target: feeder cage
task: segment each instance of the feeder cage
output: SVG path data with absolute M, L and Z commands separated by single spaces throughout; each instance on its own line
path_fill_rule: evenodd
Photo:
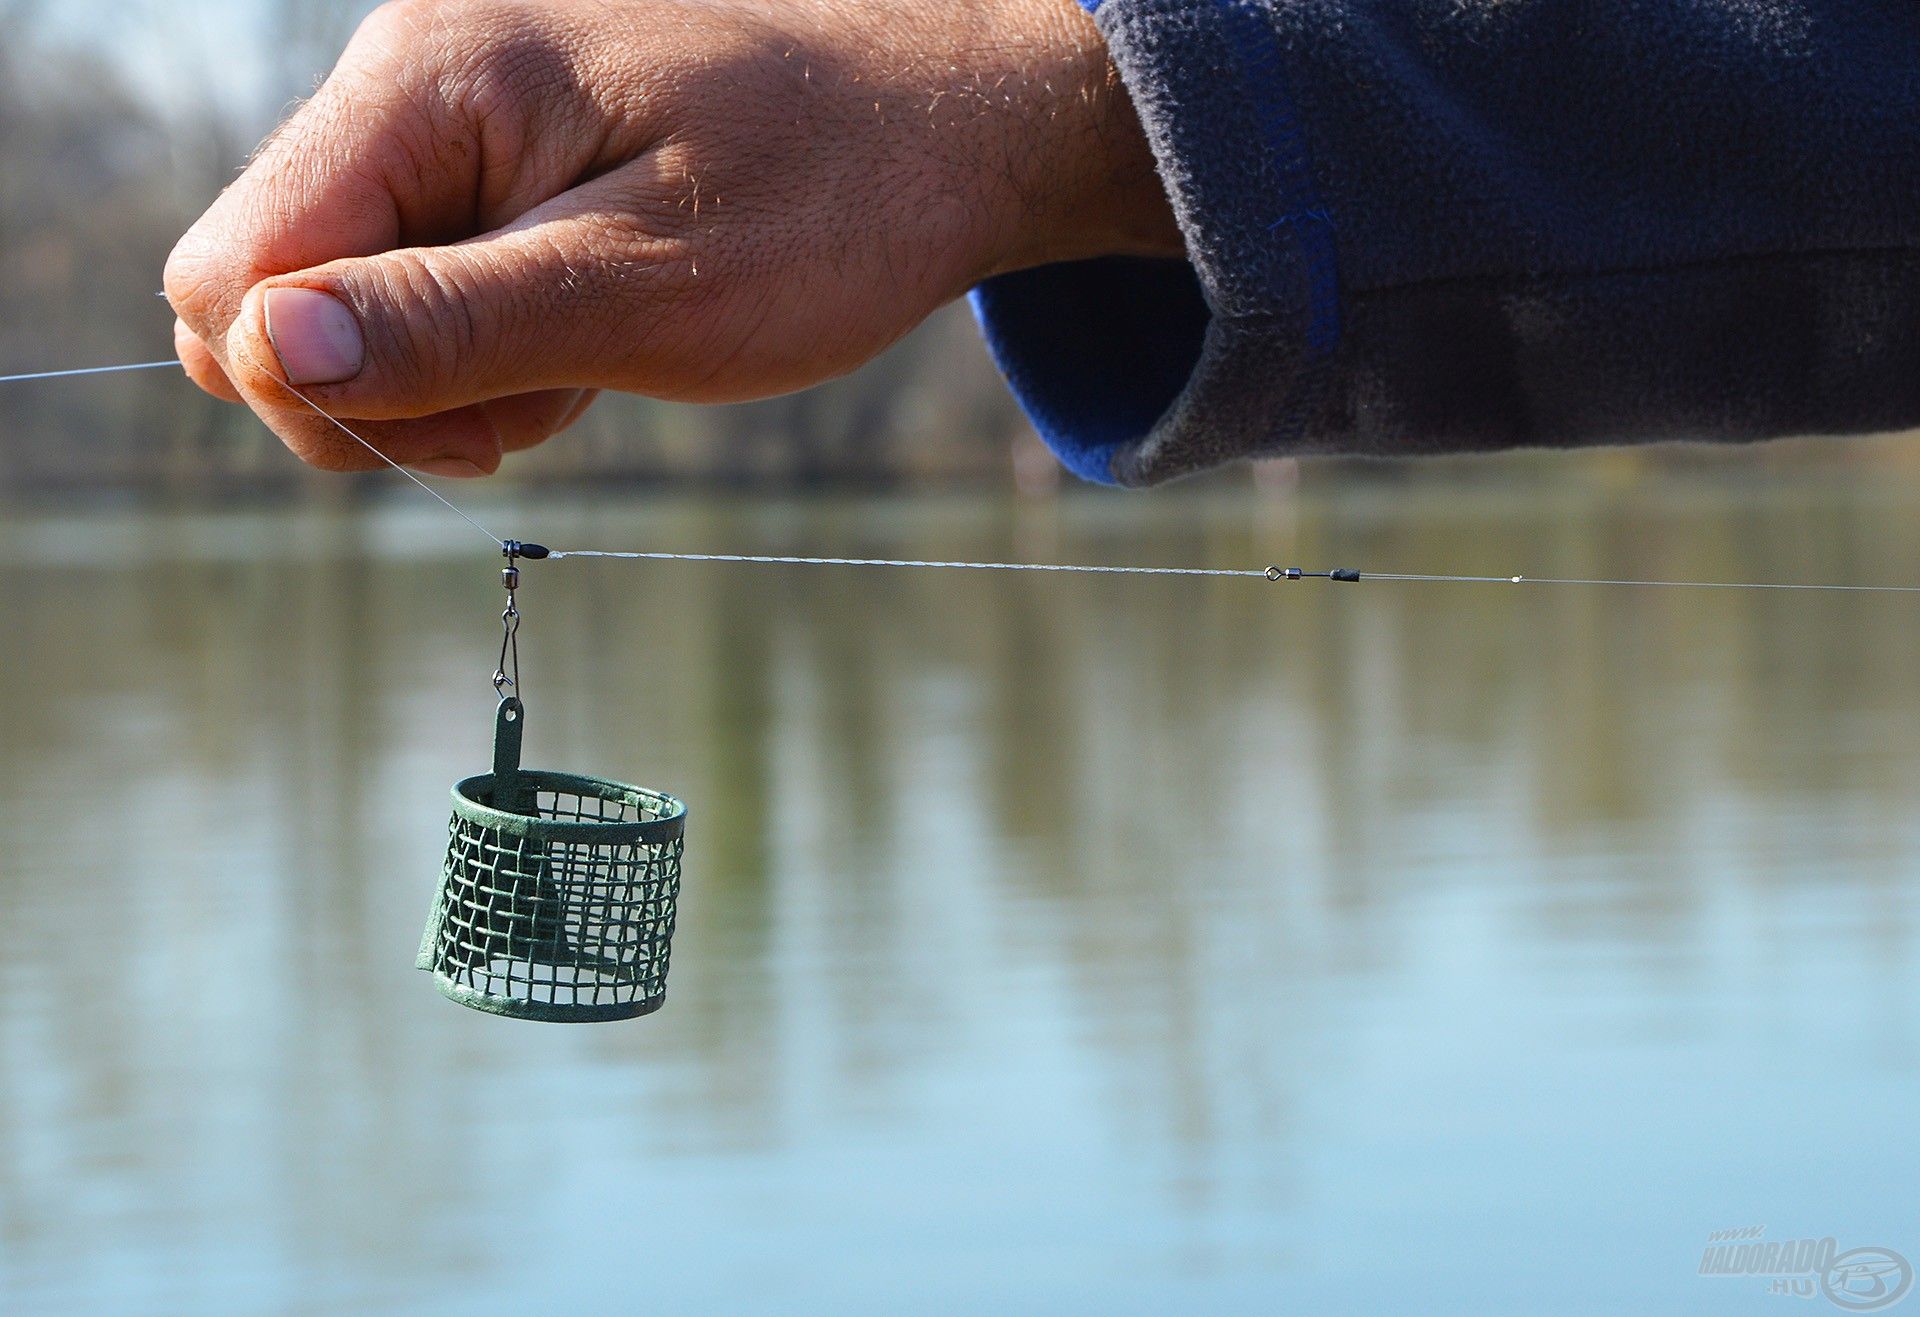
M 518 1018 L 566 1022 L 610 1021 L 651 1013 L 663 1004 L 681 870 L 685 806 L 670 796 L 596 778 L 519 768 L 525 708 L 517 698 L 506 698 L 497 712 L 493 773 L 462 780 L 454 789 L 450 839 L 440 888 L 420 947 L 419 968 L 430 970 L 441 993 L 469 1007 Z

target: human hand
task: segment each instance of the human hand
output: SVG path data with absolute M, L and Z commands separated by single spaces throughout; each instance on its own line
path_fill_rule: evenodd
M 603 388 L 687 401 L 737 401 L 799 389 L 853 370 L 983 277 L 1046 262 L 1120 253 L 1179 255 L 1182 245 L 1137 122 L 1092 24 L 1071 0 L 464 0 L 400 0 L 369 17 L 322 89 L 288 121 L 175 249 L 165 274 L 182 362 L 203 389 L 251 405 L 303 460 L 330 470 L 366 469 L 378 461 L 291 394 L 289 384 L 397 461 L 439 475 L 480 475 L 569 425 Z

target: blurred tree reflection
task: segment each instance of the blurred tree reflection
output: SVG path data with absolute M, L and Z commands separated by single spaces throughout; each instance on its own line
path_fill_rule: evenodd
M 483 760 L 496 583 L 460 560 L 371 552 L 377 518 L 348 516 L 139 520 L 117 544 L 19 574 L 0 654 L 12 690 L 0 803 L 8 850 L 0 913 L 15 953 L 0 969 L 0 1243 L 31 1259 L 84 1232 L 88 1202 L 57 1190 L 111 1173 L 152 1220 L 217 1218 L 231 1195 L 283 1234 L 387 1272 L 441 1250 L 419 1222 L 529 1181 L 553 1140 L 590 1140 L 592 1158 L 777 1148 L 803 1119 L 901 1119 L 1032 1019 L 1049 1022 L 1101 1090 L 1102 1138 L 1166 1153 L 1182 1196 L 1290 1193 L 1288 1161 L 1239 1154 L 1289 1144 L 1305 1087 L 1350 1064 L 1337 1003 L 1379 997 L 1425 957 L 1466 954 L 1520 963 L 1541 992 L 1604 967 L 1608 1018 L 1627 1032 L 1683 1028 L 1705 980 L 1769 983 L 1798 957 L 1862 957 L 1898 984 L 1913 953 L 1920 725 L 1911 695 L 1920 612 L 1880 597 L 1377 585 L 1296 587 L 574 562 L 537 569 L 522 597 L 537 757 L 677 790 L 693 803 L 671 1008 L 637 1028 L 572 1031 L 498 1023 L 445 1006 L 409 966 L 438 855 L 447 782 Z M 1001 557 L 1038 540 L 1071 559 L 1131 558 L 1225 565 L 1270 558 L 1807 578 L 1920 576 L 1920 520 L 1874 493 L 1785 488 L 1750 499 L 1306 498 L 1281 522 L 1255 499 L 1174 497 L 1116 524 L 1094 502 L 1016 511 L 978 504 L 892 519 L 885 503 L 660 504 L 646 518 L 663 546 L 721 542 L 923 557 Z M 595 1070 L 596 1115 L 568 1107 L 569 1075 L 582 1062 L 626 1065 L 646 1081 L 629 1093 Z M 1761 936 L 1772 911 L 1825 901 L 1830 940 Z M 616 514 L 596 503 L 549 513 L 567 537 L 601 535 Z M 1904 1037 L 1911 1003 L 1888 997 L 1886 1029 Z

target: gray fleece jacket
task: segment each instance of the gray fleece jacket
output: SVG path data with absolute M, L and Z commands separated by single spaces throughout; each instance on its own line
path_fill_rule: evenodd
M 1330 453 L 1405 454 L 1683 439 L 1742 441 L 1796 433 L 1857 433 L 1920 425 L 1920 4 L 1913 0 L 1088 0 L 1144 124 L 1188 244 L 1189 261 L 1104 260 L 1046 267 L 990 280 L 973 295 L 990 347 L 1036 427 L 1074 472 L 1095 481 L 1142 486 L 1247 456 Z

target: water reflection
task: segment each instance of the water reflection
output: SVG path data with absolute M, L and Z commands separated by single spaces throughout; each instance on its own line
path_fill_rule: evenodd
M 645 1291 L 667 1305 L 888 1307 L 928 1283 L 955 1297 L 1101 1295 L 1113 1309 L 1287 1294 L 1325 1311 L 1357 1302 L 1341 1275 L 1375 1232 L 1419 1229 L 1415 1268 L 1355 1310 L 1500 1289 L 1477 1256 L 1545 1248 L 1585 1294 L 1657 1292 L 1687 1312 L 1749 1297 L 1691 1276 L 1695 1234 L 1768 1216 L 1896 1247 L 1914 1142 L 1873 1119 L 1913 1096 L 1920 605 L 1854 596 L 1116 580 L 565 562 L 527 569 L 529 758 L 670 788 L 691 801 L 687 888 L 668 1011 L 638 1025 L 561 1030 L 491 1020 L 444 1004 L 409 966 L 439 855 L 447 784 L 484 761 L 498 588 L 489 567 L 428 513 L 31 523 L 0 641 L 6 685 L 0 897 L 0 1293 L 34 1306 L 317 1308 L 590 1302 Z M 500 516 L 558 542 L 904 555 L 1806 580 L 1920 580 L 1920 521 L 1885 492 L 1843 485 L 1544 500 L 1538 491 L 1350 492 L 1284 505 L 1204 494 L 1023 509 L 984 503 L 543 507 Z M 1785 1116 L 1800 1121 L 1791 1151 L 1746 1143 Z M 1866 1137 L 1879 1160 L 1863 1177 L 1845 1151 Z M 796 1294 L 795 1265 L 831 1266 Z M 641 1246 L 644 1281 L 617 1269 Z

